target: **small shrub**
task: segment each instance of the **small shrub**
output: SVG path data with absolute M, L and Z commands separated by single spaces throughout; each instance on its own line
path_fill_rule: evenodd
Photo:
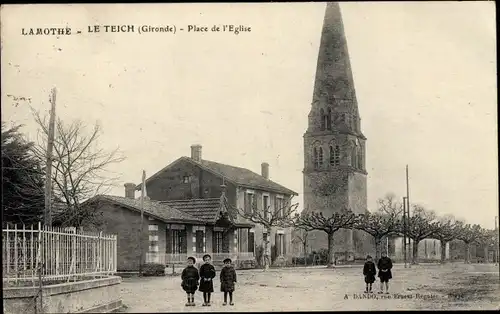
M 313 259 L 315 257 L 311 254 L 306 257 L 293 257 L 292 260 L 292 265 L 303 266 L 309 266 L 313 265 Z
M 165 265 L 157 263 L 148 263 L 143 266 L 143 276 L 165 276 Z

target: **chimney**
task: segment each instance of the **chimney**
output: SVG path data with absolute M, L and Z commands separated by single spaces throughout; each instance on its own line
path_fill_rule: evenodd
M 261 165 L 261 174 L 264 178 L 269 179 L 269 164 L 265 162 L 264 161 Z
M 224 177 L 222 183 L 220 187 L 221 187 L 221 191 L 224 196 L 226 191 L 227 185 L 226 187 L 225 182 Z
M 201 162 L 202 158 L 202 146 L 198 144 L 194 144 L 196 145 L 191 145 L 191 158 L 196 161 L 199 162 Z
M 125 196 L 126 198 L 135 199 L 135 194 L 136 184 L 132 183 L 126 183 L 124 184 L 125 190 Z

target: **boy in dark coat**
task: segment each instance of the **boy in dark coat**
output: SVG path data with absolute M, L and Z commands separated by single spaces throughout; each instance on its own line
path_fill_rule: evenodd
M 368 255 L 365 262 L 363 270 L 363 274 L 365 279 L 366 286 L 365 293 L 372 293 L 372 285 L 375 281 L 376 270 L 375 265 L 372 260 L 372 256 Z
M 378 262 L 377 268 L 379 269 L 378 277 L 380 278 L 381 284 L 381 289 L 379 292 L 379 294 L 383 293 L 384 288 L 384 284 L 385 282 L 386 290 L 385 294 L 389 294 L 388 290 L 389 286 L 388 284 L 390 279 L 392 279 L 392 275 L 391 271 L 393 264 L 392 266 L 392 261 L 387 255 L 384 251 L 381 257 Z
M 236 273 L 231 263 L 233 262 L 228 258 L 223 261 L 224 265 L 222 269 L 220 274 L 221 290 L 224 294 L 224 301 L 223 306 L 227 305 L 227 296 L 229 293 L 230 302 L 231 307 L 234 305 L 233 300 L 233 292 L 235 289 L 235 284 L 237 281 Z
M 187 294 L 188 301 L 185 306 L 195 306 L 194 299 L 194 294 L 198 287 L 199 275 L 198 268 L 194 267 L 195 261 L 195 257 L 188 257 L 187 262 L 187 267 L 183 271 L 181 277 L 182 281 L 181 285 L 183 289 Z
M 211 257 L 209 254 L 203 255 L 204 264 L 200 268 L 200 282 L 199 291 L 203 292 L 204 301 L 203 306 L 211 306 L 210 301 L 211 293 L 214 292 L 213 283 L 213 278 L 217 275 L 214 267 L 211 263 L 210 265 Z

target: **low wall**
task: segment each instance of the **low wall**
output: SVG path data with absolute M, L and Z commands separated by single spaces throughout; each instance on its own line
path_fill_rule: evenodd
M 121 277 L 115 276 L 110 277 L 84 281 L 59 284 L 47 286 L 43 287 L 42 299 L 43 305 L 41 312 L 39 297 L 36 302 L 36 310 L 34 298 L 39 291 L 39 287 L 12 287 L 3 289 L 3 309 L 5 314 L 16 314 L 20 313 L 24 314 L 39 313 L 104 313 L 114 311 L 122 306 L 120 290 Z

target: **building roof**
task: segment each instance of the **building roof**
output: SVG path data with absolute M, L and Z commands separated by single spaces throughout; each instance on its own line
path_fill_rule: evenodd
M 152 180 L 157 176 L 171 167 L 176 163 L 182 160 L 190 162 L 205 170 L 223 178 L 228 181 L 239 186 L 263 190 L 292 195 L 298 195 L 298 193 L 291 190 L 250 170 L 207 160 L 202 160 L 198 162 L 189 157 L 183 156 L 158 172 L 146 180 L 146 182 Z M 141 183 L 136 187 L 137 191 L 141 189 Z
M 204 223 L 206 222 L 178 209 L 171 207 L 166 204 L 162 204 L 158 201 L 153 201 L 144 199 L 144 213 L 150 216 L 169 223 L 173 223 L 177 222 L 184 223 Z M 140 199 L 133 199 L 119 196 L 105 195 L 100 195 L 92 199 L 94 201 L 102 200 L 107 201 L 121 205 L 129 209 L 140 212 L 141 210 L 141 203 Z
M 160 203 L 182 211 L 188 214 L 193 217 L 195 217 L 204 221 L 215 221 L 219 215 L 220 209 L 220 198 L 211 198 L 209 199 L 197 199 L 183 200 L 163 201 Z
M 148 199 L 144 199 L 144 213 L 149 216 L 158 219 L 167 223 L 185 223 L 203 225 L 211 225 L 216 223 L 223 213 L 227 212 L 227 202 L 225 198 L 200 199 L 167 201 L 153 201 Z M 117 204 L 137 212 L 141 212 L 141 200 L 118 196 L 108 195 L 99 195 L 87 201 L 89 202 L 106 201 Z M 253 227 L 253 224 L 239 223 L 233 222 L 236 227 Z
M 200 199 L 179 200 L 163 201 L 161 203 L 177 209 L 190 215 L 200 220 L 204 221 L 208 223 L 214 223 L 221 217 L 221 213 L 225 213 L 230 211 L 228 207 L 227 201 L 225 197 L 220 198 Z M 255 224 L 239 223 L 234 221 L 233 223 L 237 226 L 242 227 L 253 227 Z M 236 215 L 232 214 L 232 220 L 236 220 Z

